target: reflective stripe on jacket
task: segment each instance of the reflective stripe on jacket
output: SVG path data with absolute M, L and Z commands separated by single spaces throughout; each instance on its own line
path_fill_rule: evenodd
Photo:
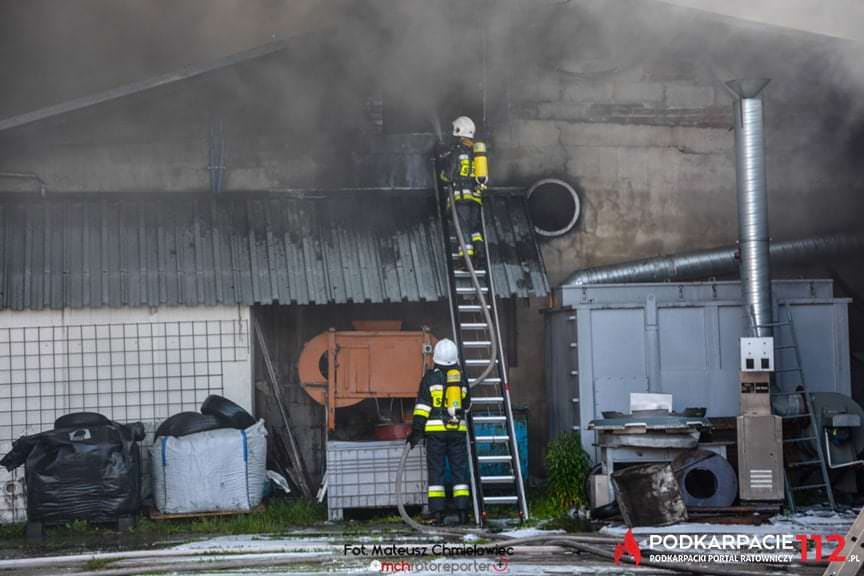
M 426 372 L 421 382 L 414 410 L 412 427 L 415 431 L 434 432 L 444 432 L 450 430 L 455 430 L 467 432 L 467 422 L 464 415 L 470 407 L 470 393 L 467 380 L 462 371 L 455 367 L 436 367 Z M 453 423 L 445 405 L 446 388 L 454 386 L 458 387 L 462 406 L 457 413 L 457 421 Z
M 439 179 L 446 188 L 453 190 L 456 202 L 465 201 L 471 201 L 482 205 L 483 187 L 478 185 L 474 176 L 474 160 L 473 143 L 469 144 L 464 140 L 460 139 L 444 151 L 438 154 L 437 159 L 440 170 L 438 174 Z

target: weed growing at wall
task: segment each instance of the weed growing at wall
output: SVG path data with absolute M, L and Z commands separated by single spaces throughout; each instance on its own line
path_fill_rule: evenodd
M 587 495 L 585 491 L 586 479 L 591 466 L 587 453 L 582 449 L 580 435 L 574 432 L 561 434 L 549 444 L 546 454 L 546 466 L 548 477 L 548 481 L 546 493 L 549 503 L 559 514 L 563 514 L 572 508 L 587 506 Z

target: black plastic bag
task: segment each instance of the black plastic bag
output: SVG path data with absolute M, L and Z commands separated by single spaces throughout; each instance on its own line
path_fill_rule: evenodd
M 53 430 L 18 439 L 13 445 L 13 449 L 0 463 L 9 470 L 26 463 L 27 505 L 29 521 L 37 522 L 66 522 L 79 519 L 96 522 L 112 522 L 120 517 L 137 514 L 140 508 L 140 456 L 136 439 L 140 431 L 111 421 L 108 425 Z
M 196 412 L 180 412 L 169 417 L 160 424 L 155 433 L 155 437 L 166 436 L 181 437 L 199 432 L 232 427 L 227 423 L 217 416 L 200 414 Z
M 231 427 L 239 429 L 245 429 L 255 424 L 255 418 L 244 409 L 235 403 L 219 395 L 209 395 L 201 405 L 201 413 L 207 415 L 212 415 L 218 417 L 225 422 Z
M 56 419 L 54 425 L 54 429 L 107 425 L 111 422 L 108 418 L 101 414 L 92 412 L 77 412 L 64 415 Z

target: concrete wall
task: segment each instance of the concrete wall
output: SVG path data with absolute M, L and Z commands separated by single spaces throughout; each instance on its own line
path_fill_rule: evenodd
M 526 407 L 528 411 L 528 430 L 529 474 L 533 476 L 545 475 L 544 462 L 546 445 L 548 440 L 548 422 L 546 416 L 546 399 L 543 393 L 544 379 L 544 325 L 541 311 L 545 306 L 545 301 L 541 299 L 519 300 L 514 303 L 514 315 L 504 319 L 508 327 L 515 327 L 517 347 L 516 358 L 509 357 L 511 396 L 513 406 Z
M 817 34 L 824 34 L 859 41 L 864 40 L 861 29 L 856 23 L 864 20 L 864 7 L 853 0 L 835 0 L 828 11 L 819 0 L 763 0 L 755 2 L 751 0 L 663 0 L 670 3 L 760 23 L 791 28 Z
M 683 61 L 662 61 L 593 81 L 577 80 L 537 68 L 519 87 L 511 121 L 493 134 L 493 174 L 505 182 L 531 182 L 546 176 L 557 176 L 575 185 L 582 199 L 582 216 L 574 231 L 558 239 L 543 241 L 543 253 L 552 285 L 558 284 L 570 273 L 579 268 L 734 243 L 737 235 L 735 152 L 731 98 L 721 84 Z M 773 238 L 799 238 L 812 234 L 853 228 L 861 203 L 857 193 L 863 183 L 843 146 L 832 148 L 825 134 L 834 124 L 809 99 L 788 93 L 789 80 L 779 79 L 766 88 L 767 146 L 770 226 Z
M 207 308 L 95 309 L 34 312 L 0 311 L 0 454 L 5 454 L 17 438 L 53 428 L 54 419 L 67 413 L 85 411 L 97 412 L 122 423 L 141 421 L 151 430 L 168 416 L 183 411 L 197 411 L 202 401 L 210 394 L 222 395 L 253 411 L 248 307 L 223 307 Z M 25 520 L 24 467 L 10 473 L 0 469 L 0 522 Z

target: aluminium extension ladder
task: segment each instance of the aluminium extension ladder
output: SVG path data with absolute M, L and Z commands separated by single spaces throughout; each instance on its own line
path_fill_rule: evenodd
M 458 254 L 459 245 L 456 232 L 449 217 L 451 212 L 439 203 L 439 213 L 447 258 L 448 290 L 453 340 L 459 349 L 461 364 L 470 384 L 474 384 L 491 361 L 492 332 L 496 337 L 497 358 L 495 368 L 484 381 L 471 388 L 471 407 L 468 417 L 471 490 L 476 521 L 479 526 L 485 525 L 490 507 L 515 509 L 522 521 L 528 519 L 528 510 L 512 411 L 506 361 L 503 347 L 493 279 L 490 273 L 490 253 L 485 239 L 481 248 L 487 265 L 474 269 L 494 325 L 488 326 L 469 272 L 458 267 L 463 257 Z M 494 445 L 493 454 L 478 455 L 477 447 Z M 481 219 L 484 239 L 487 238 L 485 217 Z
M 771 400 L 773 411 L 783 419 L 783 436 L 786 500 L 789 508 L 793 513 L 797 510 L 796 494 L 803 492 L 824 492 L 832 509 L 837 509 L 826 462 L 823 441 L 817 429 L 818 423 L 814 416 L 811 396 L 807 389 L 797 337 L 791 313 L 786 305 L 786 320 L 771 324 L 775 329 L 775 363 L 782 354 L 784 358 L 791 358 L 792 362 L 781 361 L 781 369 L 775 370 L 775 375 L 786 374 L 794 376 L 798 383 L 793 382 L 791 388 L 781 386 L 777 379 L 772 387 Z M 786 447 L 799 446 L 815 454 L 802 460 L 792 461 L 787 458 Z M 788 414 L 778 414 L 775 406 L 785 404 L 792 408 L 797 400 L 800 404 L 797 410 L 785 410 Z M 784 329 L 788 332 L 788 344 L 778 345 L 780 341 L 778 332 Z M 819 477 L 813 481 L 796 484 L 793 480 L 797 477 L 806 479 L 815 475 Z M 774 402 L 782 398 L 784 402 Z M 786 434 L 792 428 L 792 433 Z

